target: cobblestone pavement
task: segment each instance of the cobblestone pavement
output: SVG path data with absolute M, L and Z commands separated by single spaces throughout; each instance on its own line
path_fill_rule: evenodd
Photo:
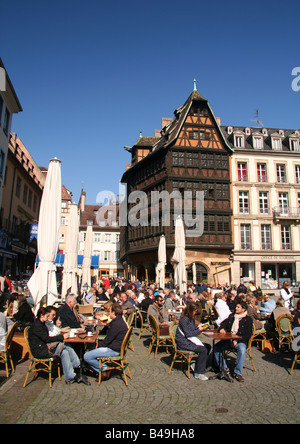
M 29 362 L 26 361 L 17 365 L 16 372 L 0 386 L 0 424 L 63 424 L 94 423 L 107 425 L 112 424 L 230 424 L 237 423 L 254 424 L 299 423 L 300 396 L 299 398 L 300 366 L 289 375 L 293 354 L 287 351 L 280 354 L 263 353 L 255 347 L 251 348 L 257 371 L 254 372 L 250 361 L 246 360 L 243 373 L 245 383 L 230 383 L 224 380 L 198 381 L 191 376 L 190 381 L 177 363 L 169 376 L 170 355 L 161 349 L 155 359 L 154 354 L 148 355 L 149 336 L 145 335 L 138 341 L 138 329 L 135 329 L 133 335 L 134 352 L 129 349 L 127 355 L 132 377 L 127 388 L 118 371 L 114 372 L 109 380 L 103 381 L 100 388 L 94 378 L 89 377 L 90 387 L 83 384 L 65 385 L 63 376 L 61 381 L 55 378 L 52 389 L 48 387 L 48 379 L 41 376 L 33 381 L 30 374 L 26 388 L 22 387 Z M 5 374 L 1 365 L 0 376 Z M 214 375 L 209 372 L 208 376 Z

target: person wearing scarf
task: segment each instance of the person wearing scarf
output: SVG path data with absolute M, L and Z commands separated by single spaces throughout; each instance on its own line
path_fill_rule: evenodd
M 247 304 L 243 301 L 239 301 L 236 306 L 235 313 L 231 315 L 221 323 L 219 330 L 222 333 L 230 332 L 241 337 L 241 339 L 231 340 L 222 340 L 217 343 L 214 350 L 214 355 L 217 365 L 227 373 L 229 372 L 226 361 L 223 356 L 223 351 L 231 348 L 235 348 L 237 355 L 236 365 L 234 369 L 234 378 L 240 382 L 244 381 L 242 374 L 243 365 L 245 360 L 248 343 L 252 335 L 253 327 L 253 321 L 247 314 Z

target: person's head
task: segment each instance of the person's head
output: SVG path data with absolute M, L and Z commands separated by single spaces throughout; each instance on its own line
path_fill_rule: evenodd
M 290 282 L 286 280 L 285 280 L 282 285 L 283 288 L 289 288 L 290 286 Z
M 49 309 L 46 307 L 40 307 L 40 308 L 37 313 L 37 318 L 43 323 L 45 323 L 49 318 Z
M 155 304 L 160 308 L 162 307 L 164 302 L 164 298 L 160 295 L 156 295 L 158 296 L 155 296 Z
M 19 295 L 17 296 L 19 307 L 25 303 L 27 302 L 27 297 L 23 295 Z
M 247 309 L 247 303 L 244 301 L 239 301 L 236 306 L 235 312 L 237 313 L 235 314 L 243 314 Z
M 73 294 L 69 294 L 66 298 L 66 303 L 72 310 L 76 304 L 76 296 Z
M 0 299 L 0 312 L 4 312 L 8 307 L 8 299 L 5 294 L 1 294 Z
M 110 309 L 110 315 L 111 319 L 115 319 L 118 316 L 122 316 L 123 312 L 122 307 L 118 304 L 112 304 L 111 308 Z
M 219 292 L 215 294 L 215 298 L 218 299 L 220 299 L 225 300 L 226 298 L 225 293 L 223 292 Z
M 280 297 L 276 302 L 276 306 L 279 307 L 284 307 L 285 305 L 285 301 L 284 299 Z
M 196 303 L 197 302 L 192 301 L 184 308 L 183 315 L 183 316 L 187 316 L 191 321 L 194 318 L 198 311 L 198 307 Z
M 270 296 L 267 294 L 265 294 L 263 298 L 263 301 L 266 302 L 270 300 Z
M 108 313 L 109 313 L 112 306 L 114 304 L 113 301 L 109 300 L 111 301 L 107 301 L 104 305 L 103 303 L 104 311 Z
M 251 294 L 247 295 L 246 300 L 247 305 L 255 306 L 256 304 L 256 299 L 254 295 L 249 295 Z
M 175 292 L 174 291 L 170 291 L 168 297 L 169 295 L 169 298 L 173 300 L 174 298 L 175 300 L 176 295 L 175 297 Z
M 54 322 L 56 318 L 57 314 L 57 309 L 55 307 L 51 306 L 48 306 L 46 307 L 49 312 L 49 318 L 48 316 L 49 321 L 50 321 Z
M 119 300 L 120 298 L 121 303 L 122 303 L 126 302 L 128 297 L 126 293 L 125 292 L 121 292 L 120 295 Z

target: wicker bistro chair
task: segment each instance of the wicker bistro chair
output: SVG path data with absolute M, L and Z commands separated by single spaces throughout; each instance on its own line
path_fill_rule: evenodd
M 293 342 L 294 338 L 292 331 L 292 328 L 293 316 L 289 314 L 284 314 L 279 316 L 276 320 L 276 328 L 278 336 L 279 348 L 279 352 L 280 352 L 283 344 L 287 344 L 289 348 L 290 351 L 291 347 L 291 343 Z
M 177 345 L 175 340 L 175 336 L 178 325 L 173 322 L 172 322 L 169 327 L 169 331 L 173 346 L 173 356 L 171 365 L 168 373 L 170 376 L 174 363 L 178 361 L 181 365 L 181 369 L 184 363 L 187 363 L 188 367 L 187 375 L 190 380 L 190 369 L 192 362 L 193 362 L 197 359 L 198 355 L 198 354 L 192 351 L 186 350 L 181 350 L 177 348 Z
M 127 322 L 128 328 L 131 328 L 133 321 L 135 317 L 135 312 L 132 312 L 128 317 Z M 132 341 L 132 338 L 130 337 L 128 345 L 131 350 L 134 351 L 135 351 L 134 348 Z
M 24 334 L 25 341 L 29 351 L 29 357 L 30 361 L 29 368 L 27 372 L 23 386 L 25 388 L 29 374 L 33 371 L 34 373 L 34 378 L 36 378 L 38 372 L 44 371 L 49 374 L 49 385 L 52 389 L 52 373 L 53 365 L 57 363 L 57 367 L 59 380 L 61 380 L 60 364 L 60 360 L 59 356 L 55 356 L 46 359 L 42 359 L 34 358 L 33 354 L 32 354 L 28 339 L 28 333 L 29 327 L 25 327 Z
M 128 386 L 128 384 L 125 370 L 127 369 L 129 378 L 132 379 L 132 378 L 128 364 L 126 360 L 126 354 L 128 346 L 132 333 L 133 328 L 131 326 L 127 332 L 123 340 L 119 356 L 111 357 L 101 357 L 97 358 L 99 361 L 99 372 L 98 385 L 102 384 L 101 383 L 101 378 L 102 368 L 104 364 L 108 366 L 105 370 L 112 370 L 114 369 L 122 371 L 124 379 L 126 386 Z
M 5 342 L 5 347 L 3 351 L 0 351 L 0 362 L 4 363 L 5 365 L 6 373 L 6 377 L 10 376 L 9 375 L 8 362 L 10 362 L 13 374 L 15 370 L 11 354 L 11 345 L 13 338 L 15 332 L 18 324 L 18 322 L 15 322 L 11 327 L 7 334 Z
M 146 332 L 151 333 L 152 331 L 150 324 L 148 322 L 144 321 L 143 316 L 141 310 L 137 307 L 136 309 L 137 315 L 140 319 L 140 324 L 141 324 L 140 328 L 140 332 L 139 335 L 138 340 L 140 340 L 142 333 Z
M 169 334 L 165 335 L 161 335 L 160 333 L 160 329 L 159 325 L 157 321 L 153 315 L 149 315 L 149 322 L 152 329 L 152 335 L 150 344 L 148 349 L 148 353 L 150 356 L 153 346 L 155 346 L 155 357 L 156 359 L 158 348 L 159 347 L 165 347 L 168 352 L 168 348 L 173 346 L 171 338 Z
M 290 370 L 290 374 L 292 374 L 293 370 L 296 364 L 296 367 L 300 362 L 300 351 L 296 351 L 295 350 L 294 355 L 292 366 Z
M 255 330 L 255 333 L 253 338 L 253 342 L 259 343 L 260 342 L 262 348 L 262 344 L 267 338 L 267 333 L 265 329 L 263 328 L 259 329 L 261 330 Z
M 255 327 L 253 322 L 253 327 L 252 334 L 251 338 L 249 340 L 246 352 L 247 355 L 252 364 L 254 372 L 256 372 L 256 369 L 254 361 L 252 355 L 251 350 L 253 341 L 255 337 L 256 332 Z M 225 357 L 231 353 L 235 354 L 236 356 L 237 352 L 235 349 L 225 350 Z

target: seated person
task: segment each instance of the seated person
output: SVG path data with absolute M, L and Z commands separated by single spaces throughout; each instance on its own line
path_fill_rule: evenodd
M 0 351 L 3 351 L 5 348 L 5 343 L 8 332 L 13 324 L 13 323 L 10 319 L 6 317 L 4 313 L 7 309 L 8 304 L 8 300 L 3 293 L 0 297 Z
M 223 321 L 223 320 L 227 319 L 231 313 L 230 309 L 226 301 L 226 296 L 224 292 L 220 292 L 215 294 L 215 296 L 217 300 L 216 301 L 215 307 L 219 315 L 215 322 L 217 324 L 218 328 Z
M 138 306 L 142 313 L 144 322 L 145 321 L 147 321 L 147 314 L 144 313 L 148 311 L 149 306 L 153 304 L 154 302 L 152 298 L 150 296 L 147 290 L 144 293 L 144 297 Z
M 248 315 L 252 318 L 256 330 L 260 330 L 264 329 L 264 325 L 266 321 L 261 321 L 261 314 L 258 309 L 258 307 L 256 304 L 256 297 L 253 295 L 249 294 L 247 295 L 247 299 L 246 301 L 248 306 L 247 311 Z
M 271 298 L 268 294 L 264 295 L 264 296 L 259 310 L 261 314 L 266 315 L 271 315 L 276 306 L 275 300 Z
M 166 311 L 175 311 L 178 305 L 178 302 L 174 291 L 170 291 L 168 296 L 165 298 L 164 307 Z
M 300 299 L 298 299 L 296 306 L 296 312 L 294 316 L 293 327 L 294 328 L 296 327 L 300 327 Z
M 66 297 L 66 301 L 64 305 L 60 307 L 59 311 L 58 312 L 58 316 L 60 319 L 62 328 L 68 327 L 73 328 L 85 328 L 81 324 L 74 311 L 74 310 L 76 303 L 76 295 L 72 294 L 70 294 Z
M 18 295 L 17 299 L 18 301 L 18 309 L 17 313 L 15 313 L 13 317 L 14 321 L 17 321 L 23 327 L 24 327 L 33 323 L 35 318 L 32 310 L 29 304 L 28 304 L 26 296 L 22 295 Z
M 291 314 L 289 309 L 285 305 L 285 301 L 284 299 L 280 297 L 276 302 L 276 306 L 271 315 L 268 321 L 265 325 L 266 331 L 267 329 L 269 333 L 275 333 L 276 331 L 276 321 L 279 316 L 283 314 Z
M 87 295 L 85 296 L 85 300 L 87 304 L 92 304 L 96 303 L 96 290 L 93 286 L 89 291 Z
M 196 363 L 191 366 L 192 371 L 194 371 L 194 378 L 202 380 L 209 380 L 205 373 L 207 358 L 211 348 L 209 344 L 203 344 L 197 337 L 203 329 L 202 324 L 196 325 L 195 322 L 195 316 L 198 311 L 198 307 L 195 302 L 191 301 L 185 308 L 179 322 L 178 329 L 177 327 L 175 338 L 176 343 L 179 349 L 193 351 L 199 354 Z
M 135 306 L 128 300 L 128 296 L 125 292 L 121 292 L 120 295 L 119 301 L 121 305 L 123 311 L 123 315 L 124 315 L 126 320 L 127 320 L 129 315 L 134 312 L 135 312 Z
M 95 373 L 99 374 L 99 364 L 98 357 L 114 357 L 119 355 L 121 350 L 122 343 L 127 332 L 128 327 L 122 316 L 123 312 L 122 307 L 118 304 L 112 304 L 110 311 L 110 316 L 112 320 L 109 325 L 107 330 L 107 334 L 105 338 L 100 342 L 100 347 L 90 351 L 86 352 L 84 356 L 84 360 L 91 368 Z M 111 371 L 107 371 L 103 368 L 102 376 L 109 377 Z
M 62 342 L 69 337 L 69 333 L 61 334 L 54 336 L 50 336 L 46 323 L 49 318 L 49 308 L 41 307 L 37 313 L 37 317 L 28 332 L 28 340 L 33 356 L 38 359 L 46 359 L 50 358 L 54 355 L 59 355 L 61 360 L 66 383 L 72 383 L 77 381 L 77 376 L 74 369 L 80 367 L 80 361 L 76 353 L 71 347 L 68 347 Z M 48 344 L 50 344 L 54 342 L 54 349 L 49 349 Z
M 149 316 L 152 314 L 157 321 L 159 325 L 167 325 L 169 324 L 168 319 L 168 315 L 166 311 L 163 306 L 164 304 L 164 299 L 161 295 L 157 295 L 153 304 L 149 306 L 147 314 L 147 319 L 149 323 Z
M 241 382 L 245 381 L 242 375 L 242 371 L 246 354 L 248 343 L 252 335 L 253 327 L 253 321 L 247 314 L 247 302 L 241 301 L 236 304 L 235 314 L 232 314 L 221 323 L 219 331 L 222 333 L 230 332 L 241 337 L 241 339 L 231 340 L 221 340 L 215 345 L 214 354 L 215 360 L 220 369 L 229 374 L 229 370 L 226 361 L 223 357 L 222 351 L 233 347 L 237 350 L 237 356 L 236 365 L 234 371 L 234 378 Z

